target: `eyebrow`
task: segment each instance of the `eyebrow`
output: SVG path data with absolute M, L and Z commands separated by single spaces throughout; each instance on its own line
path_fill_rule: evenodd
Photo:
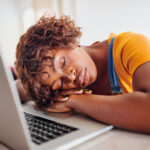
M 56 72 L 54 60 L 55 60 L 55 54 L 52 59 L 52 63 L 53 71 Z M 57 80 L 54 80 L 51 85 L 52 88 L 53 86 L 56 81 Z
M 55 66 L 55 55 L 54 55 L 52 60 L 53 70 L 55 72 L 56 72 L 56 68 L 55 70 L 56 67 Z
M 53 71 L 56 73 L 55 60 L 55 54 L 53 57 Z M 63 85 L 62 79 L 61 81 L 61 85 L 59 89 L 56 90 L 61 90 Z M 52 88 L 56 81 L 57 80 L 54 80 L 51 85 L 51 89 Z
M 52 60 L 53 62 L 53 71 L 56 73 L 55 60 L 55 55 L 54 55 Z M 51 85 L 51 89 L 52 88 L 56 81 L 57 80 L 54 80 Z M 62 86 L 63 84 L 61 79 L 61 87 L 58 89 L 57 90 L 63 89 L 62 88 Z

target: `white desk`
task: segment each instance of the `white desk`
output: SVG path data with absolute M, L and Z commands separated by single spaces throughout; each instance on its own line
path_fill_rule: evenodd
M 114 129 L 110 131 L 105 133 L 104 134 L 97 137 L 82 144 L 71 149 L 72 150 L 100 150 L 98 149 L 105 150 L 150 150 L 150 137 L 149 135 L 139 134 L 131 132 L 129 132 L 117 129 Z M 1 144 L 0 145 L 0 150 L 10 150 Z
M 110 131 L 105 133 L 104 134 L 97 137 L 78 146 L 72 149 L 73 150 L 92 150 L 127 150 L 150 150 L 150 135 L 139 134 L 131 132 L 129 132 L 117 129 L 114 129 Z

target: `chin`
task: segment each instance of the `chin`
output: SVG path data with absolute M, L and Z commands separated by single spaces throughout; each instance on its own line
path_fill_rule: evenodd
M 97 77 L 97 70 L 94 66 L 93 68 L 88 70 L 89 72 L 89 81 L 88 85 L 89 85 L 96 81 Z

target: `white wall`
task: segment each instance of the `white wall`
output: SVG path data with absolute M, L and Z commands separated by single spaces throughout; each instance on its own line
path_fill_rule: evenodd
M 37 18 L 35 17 L 41 17 L 41 15 L 40 13 L 48 9 L 49 9 L 53 8 L 57 15 L 59 13 L 58 8 L 58 0 L 12 0 L 0 0 L 0 49 L 3 51 L 7 65 L 11 65 L 14 63 L 15 59 L 16 46 L 18 42 L 21 35 L 33 24 L 34 24 Z
M 107 39 L 111 32 L 118 33 L 126 31 L 132 31 L 145 34 L 150 38 L 150 0 L 45 0 L 0 0 L 0 47 L 2 47 L 5 52 L 7 59 L 8 64 L 12 64 L 14 62 L 15 58 L 16 45 L 21 34 L 23 33 L 25 26 L 27 27 L 32 24 L 33 16 L 28 14 L 28 10 L 32 9 L 33 4 L 39 3 L 37 9 L 41 7 L 44 9 L 49 9 L 47 8 L 53 9 L 58 13 L 63 14 L 70 15 L 82 29 L 83 35 L 81 39 L 81 44 L 88 45 L 94 42 L 99 40 L 101 41 Z M 58 8 L 61 8 L 61 12 L 57 11 Z M 56 4 L 52 6 L 51 1 Z M 42 7 L 40 2 L 43 3 Z M 47 2 L 49 2 L 47 6 Z
M 126 31 L 132 31 L 145 34 L 146 35 L 150 38 L 150 0 L 75 0 L 76 4 L 76 21 L 78 25 L 82 27 L 83 35 L 81 39 L 81 44 L 90 44 L 93 42 L 100 40 L 104 40 L 108 38 L 108 37 L 111 32 L 118 33 Z
M 25 9 L 28 1 L 29 3 L 29 0 L 27 0 L 24 2 L 24 6 L 22 6 L 22 4 L 23 0 L 0 0 L 0 47 L 4 54 L 5 59 L 7 63 L 7 65 L 12 65 L 15 60 L 15 56 L 16 46 L 18 42 L 19 38 L 22 33 L 23 28 L 22 19 L 22 14 L 24 7 Z

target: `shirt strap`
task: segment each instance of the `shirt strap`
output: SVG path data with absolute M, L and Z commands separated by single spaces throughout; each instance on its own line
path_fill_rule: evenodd
M 115 38 L 116 37 L 113 37 L 109 45 L 108 52 L 108 71 L 109 79 L 111 87 L 112 94 L 117 94 L 122 93 L 122 89 L 121 88 L 119 79 L 117 74 L 115 70 L 113 59 L 113 45 Z

